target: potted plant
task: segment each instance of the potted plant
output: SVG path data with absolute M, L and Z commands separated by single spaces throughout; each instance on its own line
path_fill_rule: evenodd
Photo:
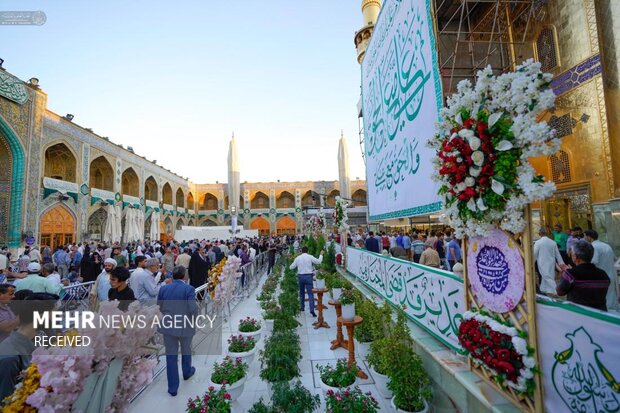
M 239 397 L 242 393 L 247 376 L 248 364 L 239 358 L 234 358 L 227 356 L 219 363 L 214 363 L 210 379 L 210 383 L 217 391 L 225 385 L 228 392 L 233 400 Z
M 278 331 L 274 329 L 273 335 L 266 339 L 264 349 L 259 352 L 260 356 L 261 366 L 260 378 L 270 383 L 285 381 L 289 381 L 300 376 L 300 371 L 298 363 L 301 358 L 301 350 L 299 337 L 294 330 L 290 330 Z
M 389 369 L 391 365 L 391 349 L 393 345 L 393 339 L 390 337 L 386 337 L 375 340 L 371 343 L 369 352 L 366 360 L 378 391 L 384 398 L 389 399 L 393 396 L 392 392 L 388 387 L 389 376 L 388 375 Z
M 357 378 L 357 364 L 349 367 L 347 359 L 338 359 L 335 366 L 329 364 L 321 366 L 317 364 L 316 366 L 320 373 L 321 385 L 323 392 L 326 396 L 328 389 L 336 392 L 342 388 L 348 387 L 354 384 Z
M 255 403 L 249 411 L 249 413 L 311 413 L 320 407 L 320 396 L 312 394 L 309 390 L 305 388 L 299 380 L 293 383 L 285 382 L 278 382 L 273 385 L 273 393 L 271 399 L 271 405 L 269 406 L 264 403 L 262 399 Z
M 326 281 L 326 275 L 323 271 L 319 270 L 320 271 L 317 271 L 315 276 L 316 280 L 316 288 L 319 289 L 325 289 Z
M 333 301 L 339 301 L 342 291 L 343 283 L 341 278 L 337 275 L 335 275 L 332 280 L 331 283 L 331 293 Z
M 390 379 L 388 383 L 388 388 L 392 391 L 393 395 L 391 402 L 392 407 L 398 412 L 407 412 L 424 413 L 428 412 L 429 408 L 427 401 L 431 399 L 432 395 L 429 378 L 423 367 L 421 358 L 417 355 L 409 344 L 400 340 L 392 346 L 391 350 L 393 358 L 393 363 L 389 370 Z
M 277 306 L 277 302 L 275 300 L 271 299 L 264 301 L 261 302 L 260 306 L 262 310 L 266 310 L 274 308 Z
M 340 298 L 340 302 L 342 306 L 342 317 L 346 320 L 353 320 L 356 314 L 355 309 L 355 295 L 353 289 L 343 289 Z
M 269 332 L 273 330 L 274 320 L 279 312 L 280 312 L 280 307 L 276 305 L 276 307 L 267 309 L 263 313 L 263 319 L 265 323 L 265 331 Z
M 355 347 L 359 355 L 363 358 L 367 358 L 371 343 L 375 340 L 384 336 L 383 326 L 384 322 L 382 310 L 372 301 L 365 298 L 361 297 L 356 303 L 356 313 L 363 318 L 363 323 L 357 326 L 354 337 L 356 341 Z
M 253 361 L 256 348 L 256 341 L 254 337 L 248 336 L 236 335 L 232 335 L 228 340 L 228 355 L 234 358 L 240 358 L 244 361 L 249 364 Z
M 231 395 L 226 390 L 225 385 L 219 389 L 217 391 L 214 386 L 209 386 L 207 392 L 201 397 L 197 397 L 188 401 L 187 406 L 186 413 L 231 413 Z
M 247 318 L 240 320 L 238 328 L 239 334 L 245 336 L 249 336 L 254 337 L 256 341 L 259 341 L 262 329 L 261 323 L 257 320 L 249 317 L 245 317 Z
M 379 404 L 370 392 L 363 393 L 357 385 L 352 391 L 350 388 L 336 392 L 328 389 L 326 396 L 326 412 L 331 413 L 360 412 L 375 413 L 379 411 Z

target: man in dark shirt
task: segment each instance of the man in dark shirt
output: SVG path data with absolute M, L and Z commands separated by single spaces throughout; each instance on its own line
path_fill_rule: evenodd
M 126 311 L 131 303 L 136 300 L 133 290 L 127 285 L 127 281 L 130 277 L 130 273 L 128 269 L 124 267 L 116 267 L 113 271 L 110 277 L 110 283 L 111 287 L 108 293 L 108 298 L 110 301 L 117 300 L 120 302 L 118 308 L 124 311 Z
M 365 242 L 365 246 L 367 250 L 373 252 L 377 253 L 381 253 L 379 242 L 374 236 L 374 232 L 370 230 L 368 236 Z
M 584 240 L 578 240 L 572 244 L 570 255 L 576 267 L 570 268 L 564 265 L 561 279 L 556 289 L 557 295 L 562 296 L 567 295 L 567 300 L 582 305 L 587 306 L 607 312 L 606 300 L 606 296 L 610 283 L 609 278 L 605 272 L 591 263 L 594 252 L 592 245 Z

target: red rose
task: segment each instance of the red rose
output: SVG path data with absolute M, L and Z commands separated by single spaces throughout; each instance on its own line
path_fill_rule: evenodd
M 479 122 L 477 125 L 478 136 L 482 136 L 486 135 L 485 131 L 487 128 L 487 123 L 485 122 Z
M 489 163 L 487 163 L 483 165 L 481 169 L 481 175 L 486 176 L 492 176 L 494 173 L 494 168 L 493 164 Z
M 501 372 L 503 372 L 510 376 L 514 375 L 515 374 L 515 370 L 513 366 L 509 362 L 505 361 L 498 361 L 497 365 L 497 369 Z
M 476 121 L 472 118 L 469 118 L 463 122 L 463 128 L 471 129 L 471 127 L 475 122 Z
M 498 350 L 497 351 L 497 355 L 500 360 L 505 361 L 509 361 L 510 359 L 510 351 L 507 349 L 500 349 Z M 500 339 L 501 341 L 501 336 Z

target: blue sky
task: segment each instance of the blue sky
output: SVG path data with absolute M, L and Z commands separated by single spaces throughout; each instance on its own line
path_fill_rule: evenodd
M 242 182 L 338 179 L 337 152 L 341 128 L 348 139 L 352 178 L 365 176 L 360 149 L 356 109 L 360 88 L 360 72 L 353 40 L 354 32 L 361 27 L 360 0 L 231 0 L 227 1 L 195 0 L 161 1 L 157 0 L 106 1 L 62 0 L 1 0 L 0 10 L 43 10 L 48 18 L 43 26 L 0 26 L 0 54 L 8 71 L 25 80 L 33 76 L 39 78 L 41 87 L 48 95 L 48 108 L 61 115 L 72 113 L 77 123 L 126 146 L 132 146 L 137 153 L 196 182 L 226 182 L 227 142 L 234 130 L 238 143 Z

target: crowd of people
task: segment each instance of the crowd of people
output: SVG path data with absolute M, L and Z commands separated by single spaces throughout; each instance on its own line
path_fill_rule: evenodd
M 227 256 L 234 255 L 240 259 L 242 266 L 251 262 L 261 253 L 266 253 L 268 273 L 273 268 L 277 253 L 286 248 L 287 238 L 274 236 L 227 240 L 196 240 L 189 242 L 140 242 L 124 245 L 88 242 L 60 247 L 53 252 L 48 248 L 27 247 L 14 261 L 6 248 L 0 252 L 0 401 L 12 393 L 19 380 L 19 373 L 28 366 L 34 348 L 33 339 L 37 332 L 33 327 L 33 312 L 53 309 L 72 284 L 81 288 L 86 283 L 90 283 L 89 296 L 90 310 L 96 310 L 102 301 L 118 301 L 119 309 L 126 311 L 131 303 L 138 301 L 142 305 L 158 305 L 163 315 L 197 315 L 196 288 L 207 284 L 210 269 Z M 176 396 L 179 383 L 177 360 L 180 346 L 182 357 L 182 373 L 186 380 L 196 372 L 191 365 L 191 341 L 195 331 L 161 327 L 159 331 L 163 335 L 166 352 L 169 395 Z M 180 308 L 178 302 L 188 302 Z

